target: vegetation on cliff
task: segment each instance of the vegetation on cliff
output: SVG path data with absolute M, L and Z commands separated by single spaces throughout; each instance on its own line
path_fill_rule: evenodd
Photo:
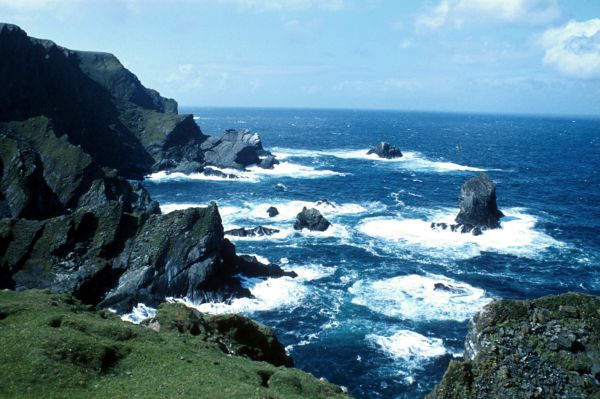
M 600 298 L 582 294 L 571 293 L 557 296 L 550 296 L 528 301 L 504 300 L 492 302 L 473 318 L 465 346 L 465 362 L 451 362 L 441 382 L 427 398 L 433 399 L 510 398 L 567 398 L 571 399 L 600 398 Z
M 110 397 L 153 398 L 175 397 L 182 398 L 323 398 L 346 397 L 339 388 L 299 370 L 268 364 L 286 362 L 282 355 L 282 348 L 269 329 L 240 316 L 203 316 L 180 305 L 163 305 L 154 319 L 147 322 L 148 328 L 126 322 L 107 310 L 95 311 L 68 295 L 36 290 L 17 292 L 0 290 L 0 340 L 3 348 L 0 354 L 0 397 L 45 397 L 64 398 L 71 397 L 104 398 Z

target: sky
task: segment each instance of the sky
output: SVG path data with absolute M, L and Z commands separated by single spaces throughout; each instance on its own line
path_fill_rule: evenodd
M 600 115 L 600 0 L 226 0 L 0 0 L 0 21 L 17 24 L 32 36 L 49 39 L 68 48 L 111 52 L 146 85 L 186 106 L 281 107 L 374 109 L 575 115 Z

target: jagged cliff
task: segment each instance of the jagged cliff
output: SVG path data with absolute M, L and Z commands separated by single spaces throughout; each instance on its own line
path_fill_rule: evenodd
M 139 183 L 126 180 L 163 168 L 189 168 L 196 171 L 204 166 L 204 151 L 210 151 L 213 163 L 234 162 L 240 167 L 260 159 L 256 153 L 267 154 L 256 135 L 228 131 L 222 139 L 214 139 L 202 134 L 191 115 L 177 115 L 177 103 L 148 89 L 111 54 L 68 50 L 49 41 L 32 38 L 15 25 L 0 24 L 0 219 L 0 288 L 16 289 L 41 288 L 69 292 L 89 304 L 109 306 L 125 311 L 138 302 L 156 305 L 167 296 L 185 296 L 193 298 L 207 291 L 218 291 L 227 296 L 250 295 L 233 275 L 246 271 L 253 275 L 282 276 L 281 269 L 236 256 L 234 245 L 224 238 L 220 216 L 216 205 L 161 215 L 159 206 Z
M 543 398 L 600 398 L 600 298 L 582 294 L 571 293 L 563 295 L 544 297 L 527 301 L 503 300 L 492 302 L 473 318 L 465 345 L 465 362 L 451 362 L 442 380 L 427 398 L 432 399 Z

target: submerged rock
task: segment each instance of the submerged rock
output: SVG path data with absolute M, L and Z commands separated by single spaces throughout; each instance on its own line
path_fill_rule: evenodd
M 337 204 L 333 202 L 326 199 L 322 199 L 318 201 L 317 201 L 315 205 L 318 206 L 327 206 L 333 208 L 337 208 Z
M 459 202 L 460 211 L 455 220 L 459 224 L 468 225 L 482 229 L 494 229 L 500 227 L 500 218 L 505 215 L 498 209 L 496 202 L 496 185 L 485 172 L 466 181 L 461 187 Z
M 203 172 L 204 175 L 209 176 L 217 177 L 225 179 L 237 179 L 238 177 L 237 175 L 228 173 L 225 173 L 219 170 L 211 168 L 205 168 Z
M 305 206 L 302 211 L 296 216 L 296 220 L 293 226 L 295 230 L 301 230 L 306 228 L 312 231 L 325 231 L 331 224 L 318 210 L 314 208 L 308 209 Z
M 266 227 L 262 226 L 258 226 L 253 228 L 238 228 L 225 231 L 225 235 L 244 237 L 269 236 L 279 232 L 281 230 Z
M 461 362 L 451 362 L 442 380 L 426 398 L 433 399 L 519 398 L 571 398 L 575 399 L 594 398 L 600 396 L 600 298 L 582 294 L 571 293 L 557 296 L 550 296 L 528 301 L 502 300 L 491 303 L 473 317 L 465 345 L 465 360 Z
M 367 155 L 374 154 L 381 158 L 390 159 L 398 158 L 403 156 L 400 150 L 394 146 L 386 142 L 380 142 L 377 146 L 371 149 L 367 153 Z
M 279 212 L 277 208 L 272 206 L 271 206 L 267 209 L 267 213 L 270 218 L 271 216 L 271 218 L 276 216 L 279 215 Z

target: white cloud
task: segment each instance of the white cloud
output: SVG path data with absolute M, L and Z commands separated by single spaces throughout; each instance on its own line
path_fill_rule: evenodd
M 290 11 L 312 9 L 318 9 L 328 11 L 338 11 L 344 9 L 346 5 L 346 0 L 219 0 L 219 3 L 223 4 L 236 6 L 243 9 L 248 9 L 258 11 Z
M 543 59 L 544 63 L 554 66 L 563 74 L 567 76 L 579 78 L 600 78 L 600 18 L 594 18 L 583 22 L 571 21 L 560 27 L 546 30 L 542 36 L 541 43 L 545 50 L 545 54 Z
M 468 24 L 487 23 L 499 23 L 529 25 L 543 25 L 555 20 L 560 16 L 561 12 L 556 0 L 442 0 L 438 5 L 429 8 L 418 16 L 415 23 L 417 28 L 433 30 L 446 26 L 461 27 Z
M 450 5 L 448 0 L 442 0 L 438 5 L 429 9 L 428 12 L 422 14 L 417 17 L 416 23 L 417 27 L 421 28 L 436 29 L 442 26 L 446 22 L 450 9 Z

